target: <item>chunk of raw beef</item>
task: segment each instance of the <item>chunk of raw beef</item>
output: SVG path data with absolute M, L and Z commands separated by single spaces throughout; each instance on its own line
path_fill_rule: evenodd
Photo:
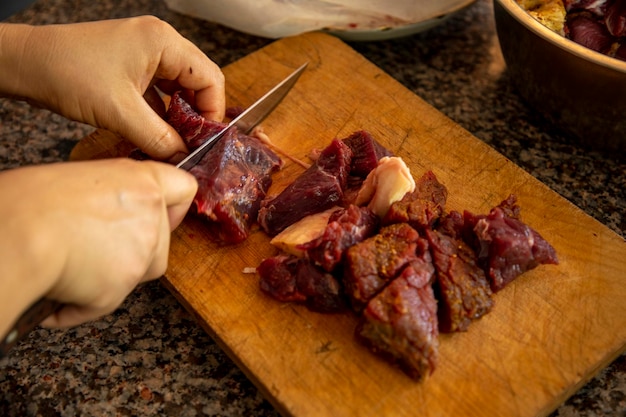
M 343 277 L 343 282 L 345 290 L 352 303 L 352 307 L 357 311 L 362 310 L 369 300 L 381 290 L 389 282 L 398 275 L 401 270 L 408 264 L 417 259 L 416 251 L 420 238 L 418 232 L 406 223 L 399 223 L 382 228 L 379 233 L 349 248 L 345 254 L 345 269 Z
M 481 317 L 490 311 L 493 305 L 489 283 L 482 268 L 477 265 L 477 258 L 472 248 L 460 239 L 450 236 L 436 230 L 427 230 L 426 232 L 436 271 L 436 279 L 434 287 L 439 303 L 438 313 L 440 329 L 443 332 L 466 331 L 471 322 Z
M 308 215 L 320 212 L 335 206 L 343 204 L 343 193 L 349 172 L 352 155 L 352 150 L 342 141 L 335 138 L 322 152 L 314 164 L 292 182 L 278 195 L 264 199 L 258 214 L 258 222 L 265 232 L 271 236 L 275 236 L 287 227 Z
M 383 220 L 383 224 L 389 224 L 406 222 L 420 232 L 432 228 L 444 212 L 448 192 L 446 187 L 438 181 L 435 175 L 432 171 L 428 171 L 415 182 L 415 190 L 411 193 L 407 193 L 402 200 L 393 203 Z
M 271 174 L 279 169 L 283 163 L 279 156 L 256 138 L 243 134 L 233 127 L 212 147 L 198 164 L 191 169 L 190 173 L 195 176 L 199 183 L 198 191 L 194 199 L 194 206 L 197 213 L 209 220 L 209 226 L 218 238 L 228 243 L 237 243 L 247 239 L 251 226 L 256 220 L 261 202 L 272 182 Z M 226 125 L 205 119 L 200 115 L 177 93 L 172 98 L 167 114 L 167 120 L 179 133 L 192 151 Z
M 349 136 L 343 139 L 344 143 L 349 146 L 353 153 L 353 157 L 351 162 L 350 175 L 365 179 L 369 173 L 378 166 L 378 162 L 382 157 L 389 156 L 393 156 L 392 152 L 384 147 L 374 139 L 370 133 L 364 130 L 360 130 L 353 133 Z
M 430 263 L 413 262 L 407 265 L 399 276 L 395 279 L 368 303 L 363 313 L 362 320 L 357 328 L 357 336 L 376 353 L 398 364 L 402 370 L 414 379 L 419 380 L 432 373 L 436 367 L 438 358 L 438 336 L 437 305 L 431 285 L 432 267 Z
M 329 272 L 333 271 L 342 260 L 345 250 L 357 243 L 373 235 L 378 230 L 379 218 L 371 210 L 366 207 L 359 207 L 354 205 L 350 205 L 346 208 L 335 211 L 330 217 L 323 234 L 317 238 L 309 242 L 299 245 L 298 248 L 304 251 L 307 258 L 324 269 Z
M 316 267 L 307 260 L 293 255 L 276 255 L 276 256 L 264 259 L 256 269 L 260 277 L 260 288 L 266 294 L 279 301 L 304 303 L 310 310 L 325 313 L 331 313 L 345 310 L 346 304 L 338 280 L 332 275 Z
M 492 209 L 488 215 L 475 215 L 467 211 L 464 212 L 464 226 L 466 238 L 477 254 L 479 263 L 489 279 L 492 291 L 497 292 L 523 273 L 536 267 L 541 264 L 558 264 L 556 251 L 540 234 L 517 218 L 511 217 L 506 213 L 520 214 L 514 210 L 515 197 L 510 197 L 498 206 Z

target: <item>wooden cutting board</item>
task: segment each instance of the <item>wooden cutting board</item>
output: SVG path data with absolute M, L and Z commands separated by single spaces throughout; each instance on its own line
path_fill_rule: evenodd
M 228 105 L 246 106 L 307 60 L 310 65 L 290 94 L 262 125 L 275 144 L 304 160 L 311 149 L 326 146 L 335 137 L 341 138 L 363 128 L 407 162 L 416 178 L 430 168 L 449 189 L 448 208 L 484 213 L 512 193 L 518 195 L 524 221 L 541 233 L 556 249 L 561 265 L 539 266 L 495 295 L 495 309 L 463 333 L 441 336 L 439 367 L 431 377 L 419 384 L 372 354 L 353 339 L 356 318 L 350 314 L 324 315 L 307 311 L 304 307 L 276 302 L 260 293 L 257 275 L 244 273 L 244 268 L 257 266 L 262 259 L 275 253 L 267 237 L 257 229 L 244 244 L 231 246 L 216 244 L 201 221 L 190 217 L 173 233 L 170 264 L 164 282 L 284 416 L 539 416 L 546 415 L 626 349 L 626 245 L 623 239 L 564 199 L 433 108 L 339 40 L 324 34 L 312 33 L 278 41 L 224 68 L 227 81 Z M 124 155 L 132 148 L 113 134 L 100 130 L 81 141 L 72 154 L 74 160 Z M 304 169 L 287 159 L 285 168 L 275 176 L 272 191 L 281 189 Z

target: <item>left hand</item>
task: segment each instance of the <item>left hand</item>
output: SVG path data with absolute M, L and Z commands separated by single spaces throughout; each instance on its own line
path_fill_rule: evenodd
M 126 138 L 155 159 L 164 160 L 187 151 L 185 144 L 173 128 L 166 123 L 143 97 L 155 85 L 170 94 L 179 89 L 184 89 L 193 95 L 196 108 L 207 118 L 219 121 L 223 119 L 225 106 L 224 77 L 218 66 L 193 44 L 182 36 L 169 24 L 152 16 L 131 18 L 62 25 L 35 26 L 11 24 L 0 24 L 0 40 L 5 50 L 0 52 L 0 93 L 20 97 L 72 119 L 115 132 Z

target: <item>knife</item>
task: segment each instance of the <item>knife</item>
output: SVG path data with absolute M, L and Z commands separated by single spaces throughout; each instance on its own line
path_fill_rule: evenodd
M 225 127 L 202 144 L 175 166 L 187 171 L 197 164 L 219 139 L 224 136 L 226 132 L 235 127 L 246 135 L 256 126 L 266 118 L 283 99 L 295 84 L 307 66 L 308 62 L 301 66 L 269 91 L 234 119 Z M 49 316 L 62 308 L 64 304 L 58 301 L 42 298 L 34 304 L 24 313 L 19 317 L 15 324 L 0 343 L 0 358 L 5 357 L 13 346 Z
M 230 122 L 227 126 L 207 140 L 184 159 L 176 165 L 179 168 L 188 170 L 195 166 L 219 139 L 224 136 L 227 131 L 234 127 L 245 134 L 247 134 L 256 126 L 267 117 L 289 92 L 307 66 L 308 62 L 300 67 L 291 74 Z

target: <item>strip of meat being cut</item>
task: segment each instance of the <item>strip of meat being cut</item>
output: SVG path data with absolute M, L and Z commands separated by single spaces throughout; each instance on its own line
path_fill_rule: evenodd
M 279 156 L 256 138 L 241 133 L 236 128 L 232 128 L 225 134 L 190 172 L 198 179 L 199 188 L 193 202 L 197 213 L 209 220 L 209 226 L 216 236 L 226 243 L 240 243 L 249 236 L 251 226 L 256 220 L 261 203 L 272 182 L 271 174 L 281 168 L 283 163 Z M 195 149 L 224 127 L 224 124 L 207 120 L 197 113 L 177 92 L 172 96 L 166 119 L 179 133 L 191 150 Z
M 306 216 L 323 211 L 335 206 L 343 204 L 344 190 L 347 182 L 352 154 L 350 149 L 342 140 L 334 139 L 321 153 L 315 164 L 309 168 L 292 182 L 277 196 L 269 197 L 262 201 L 261 208 L 258 214 L 258 223 L 268 235 L 274 236 L 292 224 Z

